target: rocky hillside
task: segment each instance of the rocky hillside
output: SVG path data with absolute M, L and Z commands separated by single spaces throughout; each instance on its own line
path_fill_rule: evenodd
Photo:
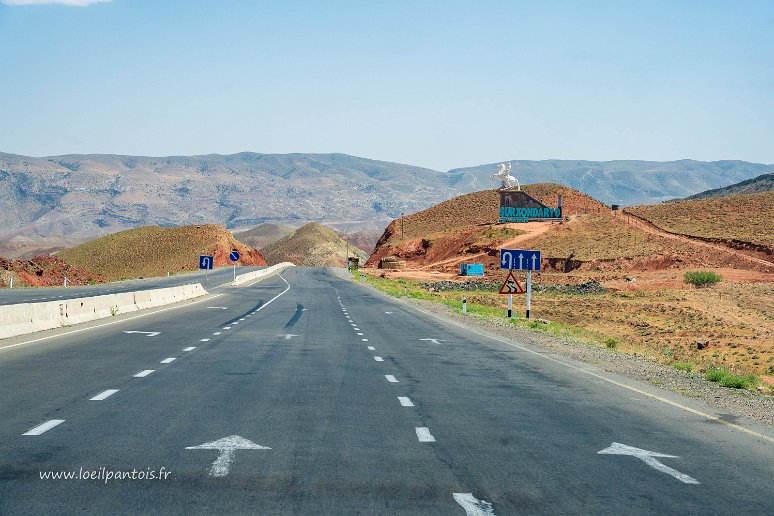
M 724 197 L 726 196 L 774 191 L 774 173 L 770 173 L 761 175 L 755 178 L 747 180 L 728 186 L 703 192 L 687 197 L 686 200 L 697 200 L 709 198 Z
M 341 236 L 331 229 L 316 223 L 311 222 L 301 227 L 293 233 L 266 247 L 261 250 L 269 264 L 274 264 L 282 262 L 291 262 L 297 265 L 316 266 L 326 267 L 331 266 L 344 266 L 346 261 L 347 243 Z M 349 245 L 349 257 L 358 256 L 363 262 L 368 256 L 360 249 Z
M 27 260 L 11 260 L 0 257 L 0 289 L 9 287 L 13 277 L 13 288 L 29 287 L 62 286 L 66 277 L 69 286 L 84 285 L 104 282 L 105 278 L 98 274 L 86 270 L 80 267 L 71 265 L 60 258 L 51 256 L 40 256 Z
M 241 256 L 239 265 L 266 266 L 266 261 L 260 252 L 238 241 L 222 226 L 210 224 L 206 225 L 168 228 L 151 226 L 119 232 L 92 240 L 62 252 L 56 255 L 66 262 L 95 272 L 110 280 L 144 277 L 163 276 L 169 272 L 173 273 L 198 269 L 199 255 L 213 255 L 215 267 L 231 265 L 228 256 L 232 249 L 237 249 Z
M 257 249 L 260 249 L 269 245 L 294 232 L 295 228 L 290 226 L 268 223 L 263 223 L 249 230 L 234 233 L 235 238 L 244 243 Z

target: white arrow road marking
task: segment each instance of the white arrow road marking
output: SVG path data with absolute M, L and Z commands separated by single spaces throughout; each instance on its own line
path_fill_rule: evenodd
M 495 516 L 491 503 L 486 501 L 477 499 L 470 493 L 453 493 L 453 498 L 465 511 L 467 516 Z
M 385 375 L 385 377 L 389 383 L 399 383 L 397 379 L 396 379 L 394 375 Z
M 170 358 L 166 358 L 161 361 L 160 362 L 160 363 L 165 364 L 171 363 L 173 361 L 177 359 L 173 357 L 168 357 Z
M 64 420 L 53 419 L 55 420 L 50 420 L 46 422 L 31 429 L 23 434 L 21 435 L 39 435 L 66 421 Z
M 155 332 L 135 331 L 123 331 L 123 333 L 130 334 L 144 334 L 149 337 L 153 337 L 158 335 L 162 332 Z
M 435 442 L 436 440 L 432 435 L 427 427 L 416 427 L 415 429 L 417 437 L 419 442 Z
M 413 407 L 414 405 L 408 397 L 400 397 L 399 395 L 398 399 L 401 405 L 405 407 Z
M 108 389 L 90 399 L 90 401 L 101 401 L 114 394 L 119 391 L 117 390 L 119 389 Z
M 133 376 L 137 378 L 139 378 L 147 376 L 156 370 L 144 370 L 134 375 Z
M 424 338 L 422 339 L 418 339 L 421 341 L 429 341 L 434 344 L 440 344 L 440 342 L 444 342 L 444 340 L 442 339 L 428 338 Z
M 288 340 L 292 338 L 292 337 L 296 337 L 299 335 L 291 334 L 284 334 L 281 336 L 284 336 L 284 340 Z
M 213 306 L 209 306 L 206 308 L 211 309 L 220 309 L 225 310 L 229 308 L 227 307 Z
M 232 435 L 212 442 L 206 443 L 196 446 L 186 447 L 186 449 L 215 449 L 220 451 L 219 457 L 213 462 L 209 475 L 216 477 L 221 477 L 226 476 L 229 472 L 230 466 L 234 459 L 234 454 L 236 450 L 248 449 L 267 450 L 271 448 L 255 444 L 251 441 L 236 435 Z
M 651 467 L 662 472 L 672 476 L 684 483 L 691 484 L 700 484 L 700 482 L 689 476 L 667 466 L 660 462 L 656 457 L 665 458 L 680 458 L 677 456 L 654 452 L 614 442 L 609 447 L 598 452 L 598 454 L 604 454 L 627 455 L 633 456 L 641 460 Z

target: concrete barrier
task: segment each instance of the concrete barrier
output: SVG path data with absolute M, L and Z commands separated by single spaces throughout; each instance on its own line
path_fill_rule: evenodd
M 134 311 L 166 305 L 199 297 L 208 293 L 199 283 L 165 288 L 71 299 L 38 303 L 25 303 L 10 305 L 0 305 L 0 339 L 56 328 L 78 324 Z
M 279 272 L 289 267 L 296 266 L 292 263 L 288 262 L 284 262 L 259 270 L 248 273 L 237 275 L 235 281 L 231 284 L 238 285 L 255 280 L 266 277 Z

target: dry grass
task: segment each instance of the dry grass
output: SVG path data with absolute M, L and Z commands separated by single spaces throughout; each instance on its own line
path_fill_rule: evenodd
M 227 258 L 229 252 L 235 247 L 241 254 L 240 265 L 266 265 L 265 261 L 258 251 L 246 246 L 235 239 L 224 227 L 217 225 L 201 225 L 170 228 L 151 226 L 119 232 L 90 241 L 60 253 L 58 256 L 66 261 L 102 275 L 111 280 L 117 280 L 130 278 L 159 276 L 198 268 L 198 256 L 203 255 L 214 255 L 216 266 L 231 265 Z
M 262 250 L 268 262 L 272 264 L 288 261 L 300 265 L 323 267 L 330 266 L 343 266 L 345 262 L 345 256 L 347 249 L 347 244 L 334 230 L 316 223 L 308 223 L 291 234 L 267 246 Z M 358 256 L 361 260 L 365 260 L 366 253 L 349 244 L 349 257 Z
M 628 208 L 631 212 L 670 232 L 715 239 L 733 239 L 763 245 L 774 249 L 774 191 L 724 197 Z

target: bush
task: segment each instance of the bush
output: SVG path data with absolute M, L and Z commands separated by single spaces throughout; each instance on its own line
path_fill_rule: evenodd
M 619 340 L 614 338 L 607 338 L 604 342 L 607 348 L 611 349 L 615 349 L 618 345 L 619 344 Z
M 721 281 L 723 277 L 718 274 L 708 271 L 687 271 L 684 275 L 684 283 L 693 285 L 697 287 L 711 286 Z
M 723 368 L 712 368 L 706 372 L 705 377 L 708 381 L 717 382 L 719 385 L 730 388 L 743 389 L 753 389 L 758 383 L 758 378 L 754 375 L 740 375 L 734 374 Z
M 683 371 L 690 372 L 693 370 L 694 365 L 690 362 L 676 362 L 672 365 L 675 369 Z

